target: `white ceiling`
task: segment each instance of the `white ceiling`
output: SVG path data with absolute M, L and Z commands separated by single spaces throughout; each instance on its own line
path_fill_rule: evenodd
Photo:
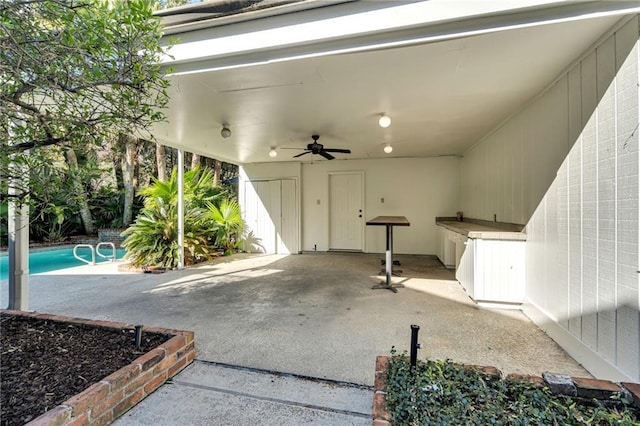
M 288 161 L 327 161 L 316 155 L 306 155 L 298 159 L 291 158 L 300 152 L 281 148 L 302 148 L 312 142 L 311 135 L 317 133 L 325 147 L 351 149 L 352 154 L 335 154 L 338 159 L 459 155 L 537 95 L 619 20 L 621 16 L 606 16 L 596 18 L 528 27 L 417 45 L 356 53 L 339 54 L 171 76 L 170 101 L 167 122 L 156 127 L 154 133 L 158 140 L 185 150 L 236 163 Z M 377 125 L 377 119 L 383 111 L 392 118 L 392 125 L 385 130 Z M 233 135 L 226 140 L 220 134 L 223 123 L 229 125 Z M 392 154 L 385 154 L 382 147 L 389 142 L 394 148 Z M 277 158 L 270 158 L 267 153 L 272 146 L 278 150 Z

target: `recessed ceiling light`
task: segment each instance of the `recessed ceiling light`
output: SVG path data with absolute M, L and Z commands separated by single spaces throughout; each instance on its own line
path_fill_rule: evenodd
M 393 151 L 393 147 L 389 144 L 386 144 L 384 148 L 383 147 L 384 152 L 388 154 L 392 152 Z

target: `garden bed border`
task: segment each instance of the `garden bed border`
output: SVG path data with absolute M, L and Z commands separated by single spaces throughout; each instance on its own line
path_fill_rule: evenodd
M 504 379 L 526 380 L 538 386 L 546 386 L 554 393 L 587 398 L 607 399 L 615 393 L 622 392 L 628 394 L 632 399 L 635 407 L 640 408 L 640 384 L 627 382 L 616 383 L 606 380 L 576 377 L 561 374 L 545 373 L 541 376 L 512 373 L 505 376 Z M 385 387 L 389 356 L 377 356 L 375 367 L 374 394 L 373 399 L 373 426 L 391 426 L 391 417 L 386 408 L 386 394 Z M 461 368 L 472 368 L 480 371 L 483 375 L 498 379 L 503 379 L 502 372 L 495 367 L 460 364 Z
M 111 423 L 150 394 L 192 362 L 195 357 L 194 332 L 145 326 L 142 331 L 172 335 L 168 340 L 154 349 L 142 355 L 127 365 L 88 387 L 82 392 L 72 397 L 28 423 L 29 426 L 61 426 L 106 425 Z M 118 322 L 85 319 L 51 314 L 2 309 L 0 312 L 34 318 L 115 330 L 133 329 L 135 325 Z

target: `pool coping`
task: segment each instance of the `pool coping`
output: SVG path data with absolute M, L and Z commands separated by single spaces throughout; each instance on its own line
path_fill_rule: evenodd
M 29 256 L 34 255 L 38 255 L 42 256 L 42 253 L 59 250 L 72 250 L 77 244 L 62 244 L 60 245 L 50 245 L 42 247 L 33 247 L 29 249 Z M 35 276 L 63 270 L 75 268 L 90 265 L 90 263 L 77 261 L 79 262 L 77 264 L 69 265 L 64 264 L 64 267 L 56 269 L 37 270 L 41 268 L 37 266 L 35 268 L 38 272 L 34 272 L 30 266 L 28 273 L 29 276 Z M 121 264 L 126 262 L 123 254 L 119 259 L 117 252 L 119 250 L 126 250 L 122 247 L 116 246 L 116 257 L 115 261 L 101 258 L 96 254 L 95 258 L 96 262 L 91 266 L 114 264 Z M 0 271 L 0 282 L 7 281 L 9 278 L 8 274 L 2 278 L 2 273 L 8 273 L 8 264 L 6 269 L 2 268 Z M 7 258 L 9 252 L 5 251 L 0 253 L 0 258 L 4 263 L 6 256 Z
M 41 246 L 31 247 L 29 248 L 29 252 L 39 252 L 50 251 L 58 249 L 71 249 L 76 245 L 74 244 L 63 244 L 59 245 L 53 245 Z M 5 249 L 4 250 L 0 250 L 0 257 L 4 257 L 8 256 L 8 251 L 9 250 Z
M 166 334 L 173 336 L 157 347 L 135 359 L 129 364 L 116 371 L 28 423 L 31 426 L 54 426 L 104 424 L 111 423 L 149 395 L 192 362 L 195 358 L 194 332 L 156 327 L 143 326 L 143 331 Z M 132 329 L 134 325 L 126 323 L 88 319 L 34 312 L 0 309 L 0 312 L 14 315 L 115 330 Z
M 65 243 L 65 244 L 37 246 L 30 247 L 29 250 L 30 253 L 34 252 L 39 252 L 50 251 L 58 249 L 73 249 L 76 245 L 83 244 L 90 244 L 88 243 Z M 0 257 L 8 256 L 8 249 L 0 250 Z M 115 244 L 116 250 L 121 249 L 125 249 L 122 247 Z M 93 243 L 94 245 L 98 243 Z

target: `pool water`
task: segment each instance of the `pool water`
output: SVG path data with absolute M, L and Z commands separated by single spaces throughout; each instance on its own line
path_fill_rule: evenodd
M 29 275 L 85 265 L 85 263 L 77 259 L 73 256 L 73 247 L 65 247 L 46 250 L 30 251 L 29 256 Z M 0 256 L 0 280 L 4 280 L 8 279 L 8 256 Z M 79 256 L 91 262 L 91 253 L 89 248 L 79 248 L 77 252 Z M 125 253 L 125 249 L 116 249 L 116 259 L 122 259 Z M 104 255 L 111 254 L 111 250 L 106 247 L 101 247 L 99 252 Z M 102 263 L 107 261 L 96 254 L 96 263 Z

